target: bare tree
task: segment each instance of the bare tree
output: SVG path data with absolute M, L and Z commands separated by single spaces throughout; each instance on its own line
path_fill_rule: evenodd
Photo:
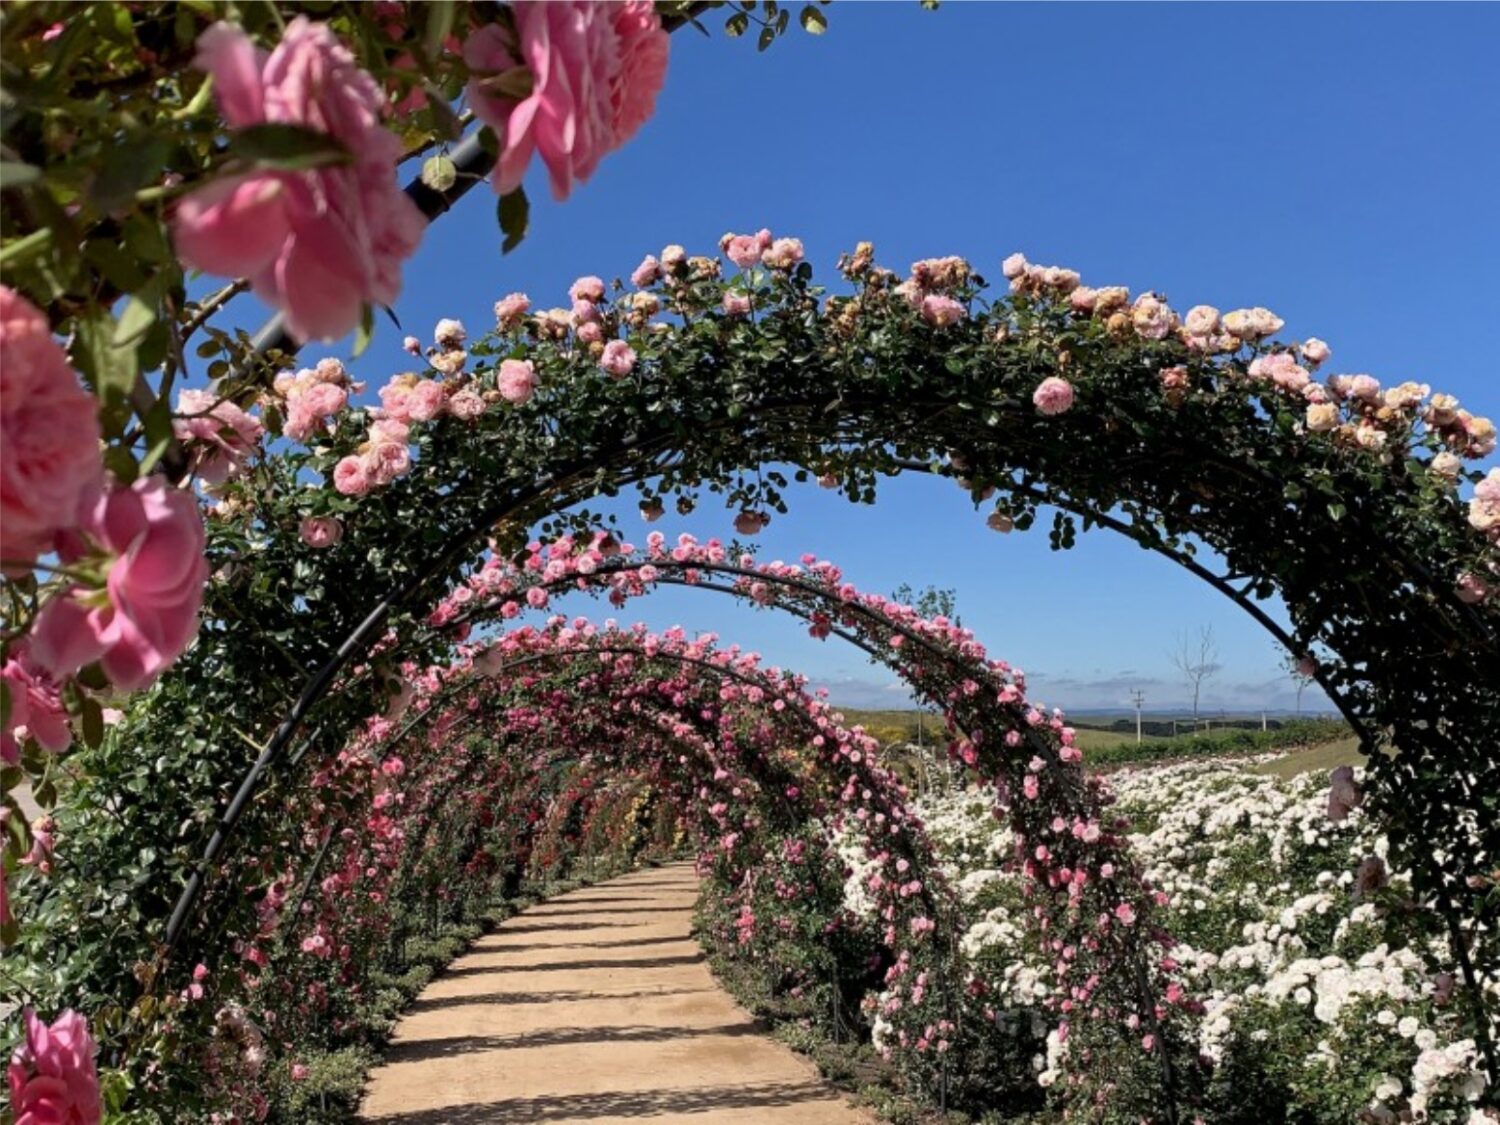
M 1199 705 L 1202 688 L 1222 667 L 1219 662 L 1219 652 L 1211 626 L 1202 626 L 1194 633 L 1184 630 L 1178 637 L 1176 645 L 1168 654 L 1172 663 L 1181 673 L 1192 694 L 1192 711 L 1195 727 L 1199 716 Z

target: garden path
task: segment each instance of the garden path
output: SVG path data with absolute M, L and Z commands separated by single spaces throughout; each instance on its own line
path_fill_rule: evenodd
M 750 1123 L 770 1125 L 864 1125 L 874 1119 L 852 1107 L 804 1060 L 773 1040 L 718 986 L 690 929 L 698 882 L 689 863 L 638 871 L 548 900 L 508 920 L 476 943 L 425 990 L 399 1024 L 384 1063 L 372 1073 L 360 1119 L 378 1125 L 485 1125 L 530 1122 Z

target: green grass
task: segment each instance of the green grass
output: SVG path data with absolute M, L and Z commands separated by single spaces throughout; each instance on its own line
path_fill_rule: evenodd
M 1348 737 L 1328 743 L 1289 753 L 1283 757 L 1253 766 L 1250 772 L 1287 779 L 1302 773 L 1321 770 L 1330 770 L 1342 765 L 1361 766 L 1366 760 L 1359 752 L 1358 738 Z

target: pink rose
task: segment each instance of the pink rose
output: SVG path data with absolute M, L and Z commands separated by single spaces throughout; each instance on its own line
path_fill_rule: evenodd
M 749 294 L 727 290 L 724 294 L 722 300 L 722 308 L 726 315 L 733 317 L 746 316 L 751 312 L 751 299 Z
M 102 469 L 95 399 L 83 389 L 42 313 L 15 290 L 0 285 L 0 519 L 5 533 L 0 555 L 7 571 L 28 569 L 38 555 L 50 549 L 54 532 L 72 525 L 81 497 L 101 480 Z
M 638 288 L 645 288 L 653 284 L 661 278 L 661 264 L 655 256 L 647 255 L 632 273 L 630 279 L 633 285 Z
M 576 333 L 579 342 L 586 345 L 598 343 L 603 340 L 603 327 L 596 321 L 591 321 L 582 324 L 577 328 Z
M 410 420 L 421 422 L 431 421 L 444 413 L 447 402 L 443 384 L 435 380 L 422 380 L 412 387 L 406 401 L 406 410 Z
M 1269 310 L 1263 307 L 1256 307 L 1248 309 L 1238 309 L 1224 315 L 1223 326 L 1228 333 L 1240 339 L 1254 341 L 1272 336 L 1283 327 L 1284 321 Z
M 46 672 L 32 661 L 23 648 L 17 648 L 6 662 L 0 676 L 8 687 L 9 711 L 4 727 L 0 729 L 0 759 L 13 765 L 19 762 L 19 729 L 49 752 L 60 753 L 71 744 L 72 735 L 59 691 Z
M 1336 429 L 1339 423 L 1339 407 L 1333 403 L 1312 403 L 1306 409 L 1306 424 L 1309 431 L 1316 432 L 1328 432 Z
M 1183 326 L 1188 335 L 1203 339 L 1216 335 L 1220 328 L 1220 313 L 1217 308 L 1205 305 L 1198 305 L 1189 310 L 1185 317 Z
M 1002 264 L 1002 274 L 1008 280 L 1015 280 L 1025 275 L 1029 263 L 1022 253 L 1016 252 L 1007 257 Z
M 471 421 L 478 418 L 485 412 L 486 406 L 483 398 L 473 390 L 465 389 L 452 396 L 448 401 L 448 410 L 451 415 L 463 421 Z
M 334 483 L 336 490 L 342 494 L 356 496 L 365 494 L 369 490 L 371 483 L 362 458 L 356 455 L 344 456 L 336 465 L 334 472 Z
M 1455 585 L 1455 593 L 1459 600 L 1467 604 L 1478 604 L 1486 600 L 1491 592 L 1490 586 L 1483 577 L 1472 572 L 1461 573 Z
M 301 1063 L 294 1063 L 290 1070 L 290 1075 L 293 1081 L 299 1082 L 304 1081 L 309 1077 L 311 1072 L 309 1067 L 305 1064 Z
M 171 487 L 154 475 L 100 494 L 83 509 L 80 526 L 87 548 L 70 547 L 62 556 L 76 571 L 98 566 L 105 575 L 100 589 L 75 585 L 50 599 L 39 614 L 33 632 L 33 657 L 59 681 L 87 664 L 100 659 L 104 673 L 117 688 L 132 692 L 152 682 L 176 659 L 196 635 L 204 585 L 208 572 L 202 516 L 191 494 Z
M 342 538 L 344 529 L 342 524 L 338 519 L 330 517 L 306 517 L 299 523 L 299 536 L 304 543 L 315 549 L 323 549 L 336 545 Z
M 625 341 L 616 339 L 607 342 L 599 362 L 600 368 L 616 378 L 622 378 L 630 374 L 635 365 L 637 357 L 635 352 Z
M 175 437 L 187 447 L 194 470 L 201 479 L 210 484 L 221 483 L 238 472 L 243 463 L 254 451 L 264 432 L 262 423 L 235 404 L 205 390 L 182 390 L 179 395 L 173 426 Z
M 760 263 L 765 248 L 756 235 L 728 235 L 723 244 L 724 254 L 741 270 L 750 269 Z
M 965 307 L 959 302 L 951 297 L 934 294 L 929 294 L 922 298 L 920 309 L 923 319 L 938 327 L 946 327 L 958 322 L 966 315 Z
M 296 172 L 259 170 L 209 183 L 180 201 L 172 221 L 178 256 L 189 266 L 223 276 L 248 276 L 258 297 L 284 312 L 289 330 L 299 339 L 335 339 L 355 328 L 366 303 L 393 304 L 400 290 L 400 265 L 416 248 L 426 225 L 418 208 L 398 187 L 394 173 L 403 145 L 381 122 L 385 96 L 373 78 L 357 66 L 353 55 L 327 26 L 299 17 L 289 23 L 279 45 L 267 56 L 234 24 L 216 23 L 199 37 L 195 65 L 212 76 L 219 108 L 231 130 L 267 123 L 294 125 L 327 133 L 347 150 L 349 162 Z
M 686 263 L 687 257 L 685 248 L 678 244 L 670 244 L 663 249 L 660 258 L 660 265 L 665 272 L 671 274 Z
M 668 40 L 652 4 L 643 0 L 604 3 L 515 0 L 509 7 L 515 23 L 515 40 L 499 22 L 484 25 L 468 37 L 463 46 L 464 60 L 475 74 L 465 92 L 477 116 L 501 138 L 503 146 L 492 181 L 501 195 L 516 190 L 535 150 L 547 166 L 553 195 L 560 200 L 593 174 L 603 156 L 626 142 L 651 115 L 667 68 Z M 519 100 L 501 94 L 492 78 L 522 65 L 530 69 L 531 93 Z
M 518 325 L 531 307 L 527 294 L 517 292 L 509 294 L 495 303 L 494 310 L 498 325 L 503 330 L 509 330 Z
M 762 252 L 761 261 L 766 267 L 775 270 L 788 271 L 804 258 L 804 248 L 802 242 L 795 238 L 778 238 Z
M 421 356 L 421 343 L 417 337 L 408 335 L 404 337 L 402 346 L 404 351 L 414 356 Z
M 445 318 L 439 320 L 435 327 L 434 334 L 434 340 L 437 345 L 444 348 L 456 348 L 462 345 L 466 339 L 466 331 L 462 323 L 455 319 Z
M 575 309 L 579 302 L 585 302 L 592 306 L 604 299 L 606 288 L 602 279 L 596 276 L 591 275 L 577 278 L 569 290 L 570 300 L 574 303 Z
M 737 533 L 748 536 L 755 535 L 762 531 L 769 522 L 769 515 L 763 512 L 746 510 L 739 513 L 736 517 L 733 524 Z
M 1176 314 L 1154 294 L 1147 293 L 1138 297 L 1131 310 L 1131 318 L 1138 335 L 1145 339 L 1156 340 L 1164 339 L 1177 324 Z
M 1033 395 L 1033 404 L 1042 415 L 1053 416 L 1064 413 L 1072 407 L 1074 400 L 1074 390 L 1068 381 L 1059 377 L 1047 377 L 1036 389 Z
M 94 1056 L 98 1048 L 89 1033 L 85 1017 L 68 1008 L 49 1027 L 28 1006 L 23 1013 L 25 1039 L 12 1056 L 8 1069 L 11 1109 L 16 1125 L 96 1125 L 103 1118 Z
M 287 396 L 287 420 L 283 427 L 283 433 L 294 440 L 305 441 L 321 428 L 325 419 L 339 413 L 347 404 L 348 393 L 342 386 L 326 382 L 316 382 L 302 388 L 294 388 Z
M 1301 354 L 1305 362 L 1315 366 L 1327 360 L 1331 355 L 1331 349 L 1328 344 L 1320 339 L 1314 337 L 1307 340 L 1301 345 Z
M 497 377 L 497 388 L 504 399 L 514 405 L 521 405 L 529 400 L 537 386 L 537 378 L 532 362 L 525 360 L 505 359 L 501 363 Z

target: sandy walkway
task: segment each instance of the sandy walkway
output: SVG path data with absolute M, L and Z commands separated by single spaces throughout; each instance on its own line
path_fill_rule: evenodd
M 758 1031 L 751 1018 L 716 985 L 689 930 L 697 883 L 688 864 L 637 872 L 550 900 L 509 920 L 482 939 L 425 990 L 399 1025 L 385 1063 L 373 1072 L 361 1119 L 386 1125 L 497 1125 L 513 1122 L 728 1122 L 774 1125 L 864 1125 L 874 1119 L 851 1107 L 802 1059 Z

